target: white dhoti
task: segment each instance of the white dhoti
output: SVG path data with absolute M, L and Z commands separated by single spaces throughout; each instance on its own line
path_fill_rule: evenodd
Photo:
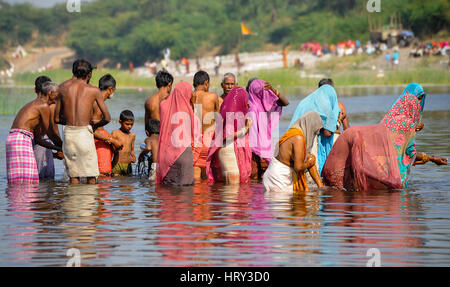
M 99 177 L 99 172 L 96 148 L 94 141 L 93 131 L 91 126 L 65 126 L 63 130 L 64 131 L 63 148 L 65 163 L 69 177 Z
M 275 158 L 272 158 L 268 167 L 263 176 L 263 184 L 265 191 L 273 191 L 286 192 L 293 193 L 293 182 L 292 171 L 290 167 L 282 163 Z

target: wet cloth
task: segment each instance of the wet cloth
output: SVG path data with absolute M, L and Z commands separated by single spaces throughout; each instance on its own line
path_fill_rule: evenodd
M 382 189 L 394 189 L 402 187 L 401 180 L 396 158 L 396 153 L 388 129 L 382 124 L 369 126 L 352 126 L 340 135 L 328 157 L 321 174 L 325 185 L 350 190 L 362 191 Z
M 55 169 L 54 164 L 53 153 L 51 149 L 48 149 L 39 145 L 35 143 L 34 142 L 33 147 L 34 151 L 39 175 L 39 179 L 53 179 L 55 175 Z M 49 141 L 49 140 L 48 136 L 44 136 L 44 141 Z
M 420 114 L 424 107 L 425 97 L 420 104 L 417 96 L 426 96 L 419 84 L 411 84 L 405 89 L 400 97 L 393 105 L 379 125 L 369 126 L 355 126 L 344 131 L 336 142 L 329 156 L 322 172 L 322 176 L 326 185 L 356 190 L 396 189 L 406 187 L 411 166 L 415 162 L 416 153 L 415 142 L 416 128 L 420 121 Z
M 180 82 L 166 99 L 161 102 L 160 107 L 160 114 L 161 120 L 160 124 L 159 151 L 157 159 L 156 180 L 156 184 L 161 184 L 173 165 L 177 162 L 177 166 L 174 166 L 175 169 L 186 169 L 186 172 L 192 172 L 193 179 L 193 165 L 192 148 L 194 136 L 194 114 L 190 102 L 192 91 L 192 86 L 186 82 Z M 190 152 L 190 156 L 185 157 L 177 161 L 182 154 L 186 151 L 188 148 Z M 173 182 L 167 180 L 164 182 Z
M 97 155 L 94 139 L 92 127 L 90 126 L 65 126 L 63 129 L 64 134 L 63 145 L 63 150 L 66 168 L 69 177 L 99 177 L 99 171 Z
M 193 169 L 193 164 L 192 166 L 193 159 L 192 148 L 188 146 L 184 151 L 171 166 L 165 177 L 163 178 L 162 183 L 166 185 L 183 186 L 192 185 L 194 184 Z
M 296 120 L 309 111 L 314 111 L 318 112 L 323 121 L 323 128 L 333 133 L 336 131 L 340 109 L 338 104 L 336 90 L 330 85 L 324 85 L 308 96 L 299 103 L 289 126 L 291 126 Z M 318 139 L 318 157 L 317 159 L 320 172 L 333 145 L 333 135 L 330 137 L 325 137 L 323 133 L 321 133 Z
M 211 141 L 214 131 L 213 129 L 205 131 L 202 135 L 202 140 L 198 142 L 200 143 L 195 143 L 192 149 L 193 153 L 193 162 L 195 167 L 199 167 L 204 168 L 206 167 L 206 162 L 210 145 L 211 145 Z
M 132 167 L 131 163 L 117 163 L 112 169 L 112 173 L 115 175 L 125 176 L 129 176 L 132 175 Z
M 15 184 L 39 184 L 39 175 L 32 143 L 34 137 L 32 132 L 21 129 L 11 129 L 6 142 L 6 162 L 8 183 Z
M 98 162 L 99 172 L 103 174 L 108 174 L 112 172 L 112 168 L 111 164 L 113 157 L 113 153 L 110 145 L 104 141 L 98 139 L 94 139 L 97 154 Z M 105 130 L 101 130 L 97 132 L 101 133 L 104 136 L 109 136 L 108 132 Z
M 235 156 L 239 171 L 240 183 L 246 183 L 250 181 L 252 152 L 249 145 L 249 135 L 241 133 L 245 126 L 248 109 L 248 93 L 241 87 L 235 87 L 230 92 L 225 99 L 220 109 L 222 123 L 216 121 L 216 127 L 212 143 L 208 153 L 206 165 L 206 170 L 209 184 L 218 181 L 224 181 L 223 174 L 225 173 L 221 170 L 221 166 L 229 165 L 225 162 L 220 162 L 218 151 L 222 149 L 224 139 L 228 138 L 226 148 L 222 153 L 227 152 L 229 157 L 233 154 L 229 151 L 233 147 Z M 235 132 L 241 135 L 231 143 L 230 138 L 234 138 Z
M 269 162 L 273 156 L 273 146 L 272 133 L 279 123 L 282 113 L 282 107 L 277 104 L 279 98 L 270 90 L 264 90 L 265 81 L 259 79 L 255 79 L 251 83 L 248 89 L 250 106 L 249 111 L 249 115 L 253 122 L 249 133 L 250 145 L 253 153 L 259 157 Z
M 234 144 L 235 143 L 231 142 L 224 147 L 220 149 L 218 153 L 218 157 L 222 173 L 223 178 L 228 178 L 233 176 L 239 176 L 239 167 L 237 162 L 235 153 Z
M 265 191 L 286 192 L 293 193 L 293 185 L 292 168 L 284 164 L 279 161 L 275 158 L 272 158 L 268 167 L 263 177 L 263 184 Z

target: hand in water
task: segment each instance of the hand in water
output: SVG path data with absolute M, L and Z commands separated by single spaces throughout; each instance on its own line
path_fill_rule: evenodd
M 434 162 L 437 165 L 448 165 L 448 159 L 442 157 L 432 156 L 430 157 L 430 161 Z

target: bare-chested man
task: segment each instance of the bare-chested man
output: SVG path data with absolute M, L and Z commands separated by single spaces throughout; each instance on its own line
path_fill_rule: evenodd
M 225 73 L 222 79 L 221 86 L 223 90 L 223 94 L 219 97 L 219 109 L 222 104 L 225 98 L 228 94 L 237 84 L 236 76 L 232 73 Z
M 51 119 L 50 106 L 56 99 L 58 95 L 58 87 L 55 83 L 49 82 L 45 82 L 42 86 L 42 92 L 40 96 L 31 102 L 25 105 L 18 113 L 13 123 L 8 137 L 6 141 L 7 178 L 9 183 L 17 184 L 21 183 L 26 184 L 35 184 L 39 183 L 39 175 L 33 148 L 33 138 L 37 143 L 52 149 L 61 150 L 61 146 L 56 146 L 44 140 L 43 138 L 49 129 Z
M 49 104 L 50 110 L 50 114 L 49 127 L 46 134 L 44 131 L 45 129 L 39 125 L 35 131 L 35 138 L 39 135 L 45 135 L 41 144 L 36 143 L 41 139 L 35 140 L 33 146 L 34 151 L 39 174 L 39 179 L 53 179 L 55 175 L 54 158 L 63 159 L 62 148 L 62 143 L 59 132 L 58 127 L 54 122 L 54 113 L 56 105 L 55 101 Z M 51 82 L 50 78 L 46 76 L 39 76 L 35 81 L 35 91 L 38 98 L 46 97 L 42 90 L 43 83 Z M 55 155 L 51 150 L 58 150 Z M 55 146 L 60 148 L 55 149 Z
M 219 111 L 220 108 L 219 103 L 219 98 L 217 94 L 209 92 L 210 80 L 208 73 L 204 71 L 199 71 L 194 76 L 193 84 L 195 89 L 191 98 L 191 101 L 194 107 L 194 114 L 201 120 L 202 132 L 202 137 L 197 139 L 199 140 L 194 142 L 193 152 L 194 164 L 194 180 L 200 180 L 206 176 L 206 160 L 211 142 L 215 126 L 214 113 Z
M 114 151 L 121 149 L 123 145 L 105 130 L 104 127 L 100 127 L 95 130 L 94 135 L 94 140 L 96 148 L 97 153 L 99 170 L 100 174 L 105 175 L 110 175 L 112 172 L 112 162 Z M 114 78 L 110 74 L 106 74 L 100 78 L 99 83 L 99 88 L 102 94 L 102 97 L 104 101 L 113 97 L 114 93 L 116 89 L 116 82 Z M 103 119 L 103 114 L 95 101 L 94 103 L 93 109 L 92 122 L 95 124 L 99 122 Z
M 93 131 L 100 127 L 105 125 L 110 122 L 111 118 L 99 89 L 88 84 L 92 76 L 93 67 L 90 63 L 84 60 L 80 60 L 78 66 L 73 73 L 76 78 L 60 86 L 60 95 L 56 105 L 55 116 L 55 123 L 65 125 L 64 130 L 63 150 L 66 166 L 71 183 L 80 183 L 80 178 L 86 177 L 89 184 L 96 184 L 96 179 L 99 175 L 97 156 L 94 140 Z M 103 115 L 103 119 L 95 124 L 91 121 L 94 102 L 96 102 Z
M 174 80 L 172 75 L 165 71 L 159 71 L 155 77 L 156 85 L 158 89 L 157 93 L 148 98 L 145 103 L 145 127 L 146 133 L 149 139 L 145 141 L 146 147 L 139 156 L 139 162 L 144 161 L 144 156 L 150 152 L 152 153 L 152 163 L 151 168 L 149 171 L 149 180 L 155 182 L 156 173 L 158 150 L 160 127 L 160 105 L 161 101 L 167 98 L 170 94 Z

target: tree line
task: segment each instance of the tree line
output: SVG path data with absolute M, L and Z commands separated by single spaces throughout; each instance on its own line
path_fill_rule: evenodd
M 75 50 L 78 56 L 88 58 L 94 62 L 106 59 L 125 64 L 131 61 L 139 65 L 146 61 L 161 58 L 163 49 L 167 47 L 171 49 L 171 58 L 199 56 L 214 49 L 219 54 L 226 54 L 238 51 L 254 51 L 263 49 L 267 43 L 287 45 L 296 48 L 303 42 L 314 40 L 321 43 L 334 43 L 351 39 L 363 42 L 369 40 L 367 0 L 169 0 L 98 0 L 94 2 L 82 4 L 81 13 L 68 13 L 65 4 L 58 4 L 51 8 L 37 8 L 29 4 L 10 5 L 0 0 L 0 50 L 33 41 L 35 45 L 51 45 L 63 38 L 66 45 Z M 450 15 L 447 0 L 392 0 L 381 3 L 382 12 L 374 16 L 381 17 L 384 23 L 388 23 L 391 13 L 398 13 L 405 28 L 410 28 L 418 37 L 428 37 L 442 30 L 448 31 Z M 256 34 L 243 37 L 240 30 L 241 21 Z

